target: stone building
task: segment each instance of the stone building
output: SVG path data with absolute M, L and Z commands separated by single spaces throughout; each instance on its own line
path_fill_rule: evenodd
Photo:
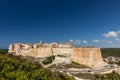
M 74 61 L 78 63 L 86 65 L 92 67 L 100 67 L 104 66 L 103 63 L 104 63 L 102 58 L 100 48 L 94 47 L 72 47 L 70 43 L 69 42 L 65 44 L 61 44 L 53 42 L 54 43 L 47 44 L 49 43 L 43 43 L 45 44 L 40 43 L 32 44 L 13 44 L 9 45 L 9 53 L 11 53 L 17 55 L 29 56 L 36 57 L 46 57 L 50 56 L 55 55 L 57 58 L 55 59 L 61 59 L 61 60 L 57 60 L 60 61 L 63 59 L 57 57 L 59 55 L 64 56 L 65 63 L 67 63 L 67 61 L 69 62 Z

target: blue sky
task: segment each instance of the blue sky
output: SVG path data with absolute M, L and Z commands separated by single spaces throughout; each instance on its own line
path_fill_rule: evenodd
M 40 41 L 51 43 L 49 42 L 62 42 L 71 41 L 73 45 L 85 46 L 89 46 L 110 47 L 120 47 L 120 19 L 120 0 L 0 0 L 0 48 L 7 48 L 9 44 L 14 43 L 36 43 Z

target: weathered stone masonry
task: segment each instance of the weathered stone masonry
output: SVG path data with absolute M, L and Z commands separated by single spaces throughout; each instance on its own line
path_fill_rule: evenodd
M 92 67 L 99 67 L 103 66 L 103 60 L 101 54 L 100 48 L 92 47 L 81 47 L 75 48 L 77 47 L 73 47 L 68 43 L 64 44 L 60 44 L 53 42 L 55 43 L 47 44 L 48 43 L 42 44 L 39 43 L 35 44 L 11 44 L 9 47 L 9 53 L 11 53 L 17 55 L 29 56 L 36 57 L 47 57 L 53 55 L 62 55 L 66 56 L 66 59 L 69 59 L 68 62 L 69 60 L 74 61 L 78 63 L 86 65 Z

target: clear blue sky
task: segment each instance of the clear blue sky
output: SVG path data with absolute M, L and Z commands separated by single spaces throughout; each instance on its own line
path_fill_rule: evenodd
M 47 42 L 62 42 L 69 41 L 69 40 L 74 44 L 82 46 L 91 45 L 91 46 L 110 47 L 120 47 L 120 38 L 119 40 L 120 32 L 120 0 L 0 0 L 0 48 L 7 48 L 9 44 L 14 43 L 36 43 L 40 41 Z

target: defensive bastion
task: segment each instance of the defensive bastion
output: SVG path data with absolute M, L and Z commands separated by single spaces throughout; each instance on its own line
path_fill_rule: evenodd
M 64 58 L 66 63 L 68 62 L 69 63 L 72 61 L 74 61 L 78 63 L 82 64 L 95 68 L 99 67 L 103 67 L 104 66 L 103 63 L 104 63 L 102 58 L 100 48 L 94 47 L 72 47 L 70 43 L 69 42 L 65 44 L 61 44 L 53 42 L 54 43 L 47 44 L 49 43 L 43 43 L 45 44 L 40 43 L 32 44 L 23 44 L 19 43 L 17 44 L 13 44 L 9 45 L 9 53 L 16 55 L 28 56 L 37 57 L 35 58 L 42 57 L 46 57 L 54 55 L 56 56 L 59 55 L 67 56 Z M 61 61 L 62 58 L 57 58 L 60 59 L 59 61 Z

